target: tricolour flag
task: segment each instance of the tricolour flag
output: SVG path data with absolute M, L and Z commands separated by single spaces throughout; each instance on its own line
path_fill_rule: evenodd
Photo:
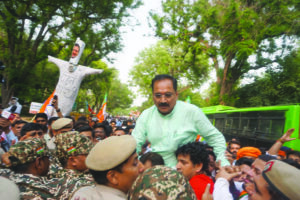
M 39 112 L 40 113 L 44 113 L 46 109 L 47 106 L 50 105 L 51 102 L 54 96 L 55 92 L 55 89 L 53 92 L 44 103 L 41 108 Z
M 100 110 L 96 116 L 98 119 L 100 123 L 104 121 L 106 116 L 106 112 L 107 100 L 107 93 L 106 93 L 103 101 L 102 106 Z

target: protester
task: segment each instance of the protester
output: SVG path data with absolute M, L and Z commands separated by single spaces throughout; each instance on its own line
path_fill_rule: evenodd
M 16 139 L 15 138 L 15 137 L 9 135 L 10 133 L 10 128 L 9 130 L 10 125 L 10 121 L 6 118 L 4 118 L 1 114 L 0 119 L 0 127 L 1 135 L 0 140 L 2 149 L 6 152 L 8 151 L 11 145 L 12 140 Z
M 37 113 L 35 117 L 35 122 L 41 125 L 42 125 L 46 126 L 48 121 L 48 116 L 44 113 Z
M 104 140 L 106 138 L 110 136 L 108 128 L 105 124 L 101 123 L 97 123 L 94 127 L 95 136 L 94 141 L 94 143 L 96 143 L 100 141 L 100 140 Z
M 18 121 L 13 122 L 11 126 L 11 129 L 14 134 L 18 139 L 18 141 L 21 137 L 21 130 L 24 125 L 28 123 L 28 122 L 22 120 L 18 120 Z
M 213 193 L 214 184 L 213 180 L 208 176 L 204 173 L 208 170 L 208 166 L 209 160 L 208 151 L 206 150 L 206 146 L 199 142 L 192 142 L 181 146 L 177 149 L 175 153 L 178 161 L 176 167 L 177 171 L 183 174 L 188 180 L 194 191 L 196 195 L 198 200 L 201 200 L 206 188 L 209 183 L 210 185 L 210 193 Z
M 228 149 L 225 154 L 225 155 L 227 159 L 231 164 L 232 165 L 233 165 L 235 160 L 236 160 L 237 154 L 237 153 L 241 147 L 241 145 L 239 141 L 235 139 L 228 141 Z
M 125 129 L 124 129 L 121 127 L 117 127 L 113 133 L 113 134 L 111 135 L 116 136 L 126 135 Z
M 52 124 L 58 119 L 60 118 L 58 117 L 51 117 L 48 121 L 48 133 L 46 134 L 44 134 L 44 138 L 47 144 L 47 146 L 50 150 L 54 150 L 55 148 L 54 139 L 55 141 L 54 136 L 53 130 L 52 128 Z
M 177 84 L 177 80 L 173 77 L 169 75 L 157 75 L 152 81 L 152 90 L 154 105 L 143 112 L 138 119 L 135 128 L 132 133 L 137 141 L 137 152 L 139 153 L 143 144 L 144 144 L 147 138 L 151 144 L 152 151 L 160 154 L 164 159 L 166 165 L 174 168 L 177 162 L 174 153 L 178 147 L 189 142 L 195 141 L 198 134 L 204 137 L 208 144 L 214 147 L 215 154 L 217 155 L 217 159 L 222 161 L 222 165 L 229 165 L 229 162 L 225 158 L 224 153 L 226 149 L 224 136 L 213 126 L 201 110 L 201 109 L 191 104 L 178 101 Z
M 143 163 L 144 167 L 145 170 L 154 166 L 159 165 L 164 165 L 164 161 L 161 155 L 158 154 L 153 152 L 149 152 L 145 154 L 144 154 L 140 157 L 140 161 Z
M 287 159 L 290 159 L 295 161 L 299 163 L 297 164 L 300 164 L 300 152 L 298 151 L 289 151 L 287 154 Z
M 40 124 L 32 123 L 29 123 L 25 124 L 22 128 L 20 134 L 21 132 L 21 136 L 20 140 L 23 140 L 33 138 L 38 138 L 42 139 L 43 137 L 43 133 L 42 126 Z
M 255 159 L 262 154 L 260 150 L 258 148 L 252 147 L 244 147 L 240 149 L 239 149 L 237 153 L 237 157 L 236 158 L 237 160 L 243 157 L 252 158 L 250 159 Z
M 90 126 L 84 126 L 82 127 L 81 127 L 77 129 L 74 130 L 78 131 L 81 135 L 83 135 L 89 138 L 92 143 L 94 140 L 95 134 L 93 130 Z

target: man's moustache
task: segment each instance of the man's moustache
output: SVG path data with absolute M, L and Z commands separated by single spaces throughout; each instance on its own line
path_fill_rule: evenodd
M 164 107 L 169 106 L 169 104 L 165 103 L 161 103 L 160 102 L 159 107 L 163 106 Z

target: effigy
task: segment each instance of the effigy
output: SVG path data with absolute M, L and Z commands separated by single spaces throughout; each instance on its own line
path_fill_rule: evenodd
M 104 71 L 101 69 L 95 69 L 77 64 L 79 61 L 85 46 L 85 43 L 78 37 L 72 51 L 72 55 L 69 62 L 50 56 L 48 56 L 48 61 L 54 63 L 59 69 L 60 73 L 58 82 L 55 89 L 55 94 L 58 98 L 58 106 L 62 112 L 63 116 L 69 115 L 72 110 L 72 107 L 76 99 L 82 80 L 88 75 L 95 74 L 99 74 Z M 56 112 L 54 108 L 48 106 L 46 112 L 48 116 L 57 116 Z

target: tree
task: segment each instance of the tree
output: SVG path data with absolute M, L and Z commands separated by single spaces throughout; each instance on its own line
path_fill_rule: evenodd
M 194 56 L 204 54 L 210 57 L 217 74 L 217 80 L 219 101 L 221 104 L 230 103 L 229 98 L 242 77 L 249 71 L 265 67 L 266 63 L 264 59 L 258 59 L 258 64 L 251 64 L 249 58 L 252 55 L 261 55 L 265 52 L 273 53 L 279 48 L 269 48 L 273 43 L 274 39 L 295 36 L 299 36 L 299 7 L 296 0 L 289 0 L 285 1 L 277 0 L 272 1 L 264 0 L 257 1 L 255 0 L 222 0 L 211 0 L 213 1 L 201 0 L 190 1 L 184 0 L 167 0 L 163 2 L 163 15 L 152 13 L 151 16 L 155 23 L 156 33 L 158 36 L 175 44 L 179 42 L 183 45 L 185 52 L 192 52 Z M 268 62 L 277 62 L 277 58 Z M 195 68 L 200 67 L 195 63 L 193 67 Z M 266 45 L 265 41 L 269 41 L 270 45 Z M 281 46 L 284 50 L 285 43 Z
M 280 66 L 275 69 L 274 68 L 267 71 L 265 75 L 262 78 L 256 77 L 254 82 L 250 84 L 244 86 L 240 88 L 236 91 L 236 96 L 239 96 L 239 100 L 235 103 L 237 107 L 255 106 L 266 106 L 282 104 L 300 103 L 300 50 L 293 52 L 289 55 L 279 61 Z
M 140 4 L 140 0 L 104 0 L 100 1 L 92 0 L 70 0 L 66 1 L 54 0 L 5 0 L 0 2 L 0 58 L 6 66 L 5 73 L 6 82 L 2 86 L 2 102 L 3 106 L 7 105 L 8 101 L 12 95 L 18 95 L 19 91 L 24 90 L 24 86 L 28 85 L 32 80 L 32 76 L 37 64 L 46 59 L 48 55 L 57 56 L 62 50 L 71 49 L 76 38 L 79 37 L 84 40 L 91 49 L 90 54 L 78 64 L 88 65 L 93 61 L 98 60 L 106 55 L 111 51 L 115 52 L 121 50 L 119 29 L 122 25 L 123 19 L 128 16 L 128 9 L 136 8 Z
M 124 110 L 130 108 L 130 107 L 133 102 L 134 95 L 130 90 L 126 84 L 120 82 L 120 81 L 118 78 L 117 73 L 114 77 L 114 78 L 111 83 L 111 86 L 108 93 L 107 102 L 107 108 L 108 112 L 116 114 L 115 110 L 117 111 L 122 109 Z
M 180 93 L 190 88 L 197 88 L 204 81 L 207 76 L 208 68 L 209 67 L 208 58 L 204 55 L 198 54 L 196 58 L 189 52 L 184 52 L 182 46 L 179 44 L 171 46 L 168 41 L 161 41 L 155 45 L 140 52 L 136 60 L 136 64 L 130 72 L 131 84 L 139 87 L 139 89 L 142 94 L 150 99 L 152 94 L 151 83 L 152 79 L 158 74 L 169 74 L 176 78 L 179 83 L 179 87 L 178 92 Z M 194 62 L 200 67 L 196 68 L 192 67 L 191 63 L 193 59 L 196 59 Z

